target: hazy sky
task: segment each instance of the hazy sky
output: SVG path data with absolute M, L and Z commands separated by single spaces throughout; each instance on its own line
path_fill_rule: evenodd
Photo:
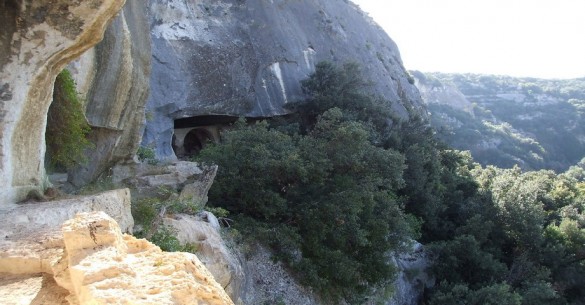
M 375 19 L 398 45 L 406 69 L 419 70 L 427 72 L 464 72 L 548 78 L 566 78 L 585 77 L 585 0 L 352 0 Z

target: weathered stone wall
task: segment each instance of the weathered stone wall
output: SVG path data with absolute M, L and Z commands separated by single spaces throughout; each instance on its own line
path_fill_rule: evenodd
M 17 201 L 25 197 L 30 190 L 42 190 L 46 184 L 44 164 L 46 115 L 52 98 L 53 84 L 56 76 L 66 64 L 100 41 L 107 23 L 122 7 L 124 0 L 93 0 L 89 1 L 57 0 L 51 2 L 23 0 L 9 0 L 0 2 L 0 99 L 0 186 L 0 204 Z

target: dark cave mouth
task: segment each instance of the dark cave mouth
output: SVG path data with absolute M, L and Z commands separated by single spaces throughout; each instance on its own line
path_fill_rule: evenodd
M 210 143 L 215 143 L 219 142 L 222 130 L 237 121 L 238 117 L 223 115 L 205 115 L 203 116 L 196 116 L 177 119 L 174 122 L 174 131 L 172 139 L 172 148 L 177 158 L 181 160 L 187 160 L 195 156 L 206 146 Z

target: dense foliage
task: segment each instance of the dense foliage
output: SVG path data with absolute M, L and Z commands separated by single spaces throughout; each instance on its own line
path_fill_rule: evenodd
M 238 223 L 251 223 L 247 229 L 257 228 L 255 234 L 267 237 L 262 239 L 296 270 L 304 281 L 330 297 L 340 297 L 355 301 L 371 287 L 387 285 L 392 279 L 394 269 L 386 255 L 404 244 L 417 226 L 417 222 L 406 216 L 401 207 L 401 199 L 397 193 L 404 185 L 405 157 L 396 150 L 379 145 L 380 133 L 390 122 L 388 117 L 372 121 L 378 105 L 375 100 L 361 92 L 363 86 L 357 66 L 350 64 L 340 68 L 322 62 L 313 76 L 302 84 L 311 99 L 298 107 L 302 123 L 287 122 L 271 126 L 266 122 L 249 125 L 240 120 L 231 131 L 224 132 L 222 144 L 205 148 L 200 154 L 200 158 L 220 165 L 218 176 L 210 192 L 210 202 L 240 215 Z
M 523 172 L 517 167 L 511 169 L 483 168 L 469 163 L 460 168 L 460 173 L 478 184 L 477 191 L 463 200 L 450 202 L 446 207 L 446 212 L 439 215 L 441 221 L 450 224 L 451 229 L 427 236 L 436 236 L 429 246 L 434 255 L 435 263 L 431 270 L 437 277 L 439 283 L 430 296 L 431 304 L 459 304 L 463 301 L 467 304 L 492 304 L 493 300 L 506 304 L 582 304 L 585 299 L 585 213 L 585 184 L 582 179 L 585 167 L 575 166 L 565 173 L 558 175 L 551 171 Z
M 46 140 L 46 151 L 47 161 L 50 169 L 61 170 L 67 169 L 77 164 L 85 161 L 83 150 L 91 145 L 85 136 L 89 133 L 90 128 L 86 120 L 82 103 L 77 92 L 75 83 L 69 71 L 65 69 L 56 77 L 53 94 L 53 101 L 48 111 L 46 132 L 45 136 Z
M 235 217 L 234 225 L 272 248 L 306 283 L 334 300 L 341 297 L 358 304 L 370 289 L 390 285 L 394 273 L 388 255 L 414 237 L 425 243 L 434 262 L 430 270 L 438 282 L 425 296 L 425 303 L 433 304 L 583 304 L 585 280 L 585 164 L 581 163 L 558 175 L 551 171 L 523 172 L 517 167 L 509 169 L 483 168 L 474 162 L 469 153 L 454 151 L 439 143 L 425 121 L 415 116 L 403 121 L 391 116 L 386 103 L 364 93 L 367 86 L 354 64 L 337 67 L 328 63 L 319 63 L 315 72 L 302 85 L 309 98 L 295 107 L 297 114 L 286 120 L 248 124 L 242 119 L 222 135 L 222 143 L 202 149 L 198 159 L 220 165 L 218 175 L 209 195 L 211 204 L 225 208 Z

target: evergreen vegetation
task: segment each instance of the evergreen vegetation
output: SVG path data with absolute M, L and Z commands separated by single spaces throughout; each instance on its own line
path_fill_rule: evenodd
M 86 120 L 82 103 L 77 92 L 75 83 L 69 71 L 65 69 L 56 77 L 53 94 L 53 101 L 49 109 L 47 119 L 47 125 L 45 137 L 46 141 L 46 157 L 49 169 L 58 170 L 65 170 L 70 168 L 77 164 L 85 162 L 84 150 L 92 145 L 86 137 L 91 129 Z
M 484 168 L 473 162 L 470 154 L 451 150 L 437 141 L 425 121 L 415 116 L 403 121 L 391 117 L 387 103 L 364 93 L 367 86 L 355 64 L 337 67 L 329 63 L 319 63 L 315 72 L 302 85 L 309 98 L 296 106 L 297 115 L 285 121 L 248 124 L 241 120 L 225 133 L 220 144 L 208 146 L 201 151 L 198 159 L 220 165 L 218 175 L 209 195 L 211 204 L 229 210 L 239 230 L 270 246 L 306 283 L 334 301 L 340 298 L 359 304 L 370 289 L 391 285 L 394 271 L 388 255 L 415 238 L 426 244 L 433 262 L 431 270 L 438 284 L 425 295 L 426 304 L 582 304 L 585 299 L 585 167 L 583 162 L 562 174 L 546 171 L 524 173 L 517 167 L 510 169 Z
M 417 222 L 403 212 L 401 199 L 397 192 L 405 185 L 402 176 L 405 166 L 405 158 L 396 150 L 376 145 L 380 138 L 379 131 L 387 127 L 386 119 L 374 123 L 366 113 L 374 113 L 376 104 L 369 96 L 363 94 L 359 71 L 354 64 L 338 68 L 328 63 L 318 64 L 317 73 L 302 85 L 313 99 L 298 108 L 303 124 L 289 122 L 270 126 L 266 121 L 247 126 L 242 119 L 231 130 L 224 133 L 222 143 L 202 150 L 199 156 L 201 160 L 217 163 L 221 167 L 210 193 L 210 203 L 224 208 L 237 215 L 236 224 L 248 224 L 241 231 L 254 234 L 274 249 L 278 256 L 299 273 L 303 281 L 333 299 L 341 297 L 358 302 L 368 288 L 389 285 L 395 270 L 387 255 L 406 243 L 417 227 Z M 360 101 L 357 106 L 351 100 Z
M 435 257 L 432 271 L 440 282 L 430 296 L 431 304 L 493 304 L 488 301 L 475 301 L 479 295 L 486 295 L 502 304 L 581 304 L 585 298 L 585 212 L 585 184 L 582 179 L 584 167 L 574 166 L 565 174 L 556 175 L 553 171 L 523 172 L 517 167 L 511 169 L 485 168 L 468 163 L 458 170 L 477 184 L 474 193 L 457 201 L 449 201 L 439 219 L 446 224 L 440 234 L 423 234 L 434 239 L 426 241 Z

